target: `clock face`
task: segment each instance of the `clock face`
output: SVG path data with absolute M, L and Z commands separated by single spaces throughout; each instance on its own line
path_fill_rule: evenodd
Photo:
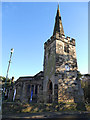
M 67 71 L 71 70 L 70 69 L 69 65 L 65 65 L 66 72 Z

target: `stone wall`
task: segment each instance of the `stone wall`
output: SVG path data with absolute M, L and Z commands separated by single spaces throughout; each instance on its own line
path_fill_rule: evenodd
M 49 102 L 49 98 L 50 99 L 53 99 L 51 100 L 50 101 L 53 101 L 54 97 L 54 90 L 55 78 L 54 73 L 55 75 L 55 54 L 56 42 L 54 41 L 48 40 L 44 45 L 44 50 L 45 48 L 44 53 L 44 77 L 43 86 L 43 90 L 44 102 Z M 52 90 L 49 89 L 50 81 L 52 85 L 50 86 L 52 86 Z
M 40 72 L 34 76 L 32 77 L 20 77 L 16 82 L 14 86 L 13 91 L 16 89 L 15 101 L 19 100 L 19 101 L 23 102 L 27 103 L 25 102 L 30 102 L 31 97 L 31 91 L 33 91 L 32 99 L 31 102 L 35 102 L 33 103 L 37 102 L 41 102 L 44 100 L 40 97 L 42 96 L 43 82 L 43 72 L 42 71 Z
M 56 98 L 58 99 L 58 102 L 77 102 L 82 101 L 84 100 L 83 96 L 83 92 L 81 86 L 79 78 L 78 80 L 77 71 L 78 67 L 77 66 L 76 49 L 75 44 L 75 39 L 68 37 L 64 38 L 66 37 L 64 35 L 60 35 L 57 33 L 56 35 L 51 37 L 46 43 L 45 41 L 44 48 L 45 49 L 44 56 L 44 77 L 43 86 L 44 102 L 48 102 L 49 100 L 48 86 L 50 80 L 52 83 L 52 100 L 53 102 L 57 101 Z M 57 90 L 55 90 L 54 86 L 57 85 Z M 55 94 L 58 93 L 58 95 Z M 82 99 L 79 99 L 80 98 Z
M 76 54 L 75 45 L 75 41 L 74 39 L 70 39 L 70 37 L 65 38 L 65 36 L 61 35 L 63 36 L 57 36 L 56 41 L 56 70 L 55 75 L 56 73 L 56 78 L 58 81 L 58 102 L 62 102 L 60 101 L 67 102 L 77 102 L 81 101 L 82 97 L 80 100 L 79 97 L 83 96 L 82 90 L 81 88 L 79 79 L 77 77 L 77 63 Z

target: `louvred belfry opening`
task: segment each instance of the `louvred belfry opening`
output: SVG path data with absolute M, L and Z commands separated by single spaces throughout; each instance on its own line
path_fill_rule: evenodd
M 64 32 L 62 22 L 59 8 L 59 4 L 58 3 L 57 15 L 56 13 L 55 24 L 53 34 L 54 35 L 57 33 L 59 33 L 59 35 L 63 34 L 64 36 Z

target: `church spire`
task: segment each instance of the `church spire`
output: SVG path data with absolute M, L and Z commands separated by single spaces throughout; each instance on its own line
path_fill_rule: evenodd
M 62 34 L 64 35 L 64 32 L 62 22 L 59 8 L 59 3 L 58 5 L 57 12 L 55 20 L 55 24 L 53 34 L 54 35 L 57 33 L 59 33 L 59 35 Z

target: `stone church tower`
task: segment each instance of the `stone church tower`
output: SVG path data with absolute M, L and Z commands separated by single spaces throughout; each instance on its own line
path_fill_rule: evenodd
M 56 13 L 55 24 L 53 34 L 44 44 L 44 72 L 43 89 L 43 96 L 44 102 L 78 102 L 83 100 L 83 92 L 81 88 L 80 80 L 78 79 L 77 72 L 77 61 L 76 54 L 75 39 L 68 37 L 65 38 L 64 31 L 63 27 L 60 13 L 59 9 L 59 5 L 58 4 L 57 15 Z
M 33 76 L 29 76 L 19 77 L 15 83 L 14 86 L 9 89 L 9 91 L 8 98 L 12 101 L 18 100 L 21 102 L 27 102 L 31 103 L 31 102 L 35 103 L 38 102 L 38 103 L 45 102 L 43 103 L 52 102 L 56 103 L 59 102 L 79 102 L 83 101 L 83 92 L 81 88 L 80 80 L 78 78 L 77 63 L 75 45 L 75 39 L 69 37 L 65 37 L 60 13 L 59 9 L 59 5 L 57 11 L 57 12 L 55 20 L 55 24 L 53 34 L 44 44 L 44 69 L 35 75 Z

